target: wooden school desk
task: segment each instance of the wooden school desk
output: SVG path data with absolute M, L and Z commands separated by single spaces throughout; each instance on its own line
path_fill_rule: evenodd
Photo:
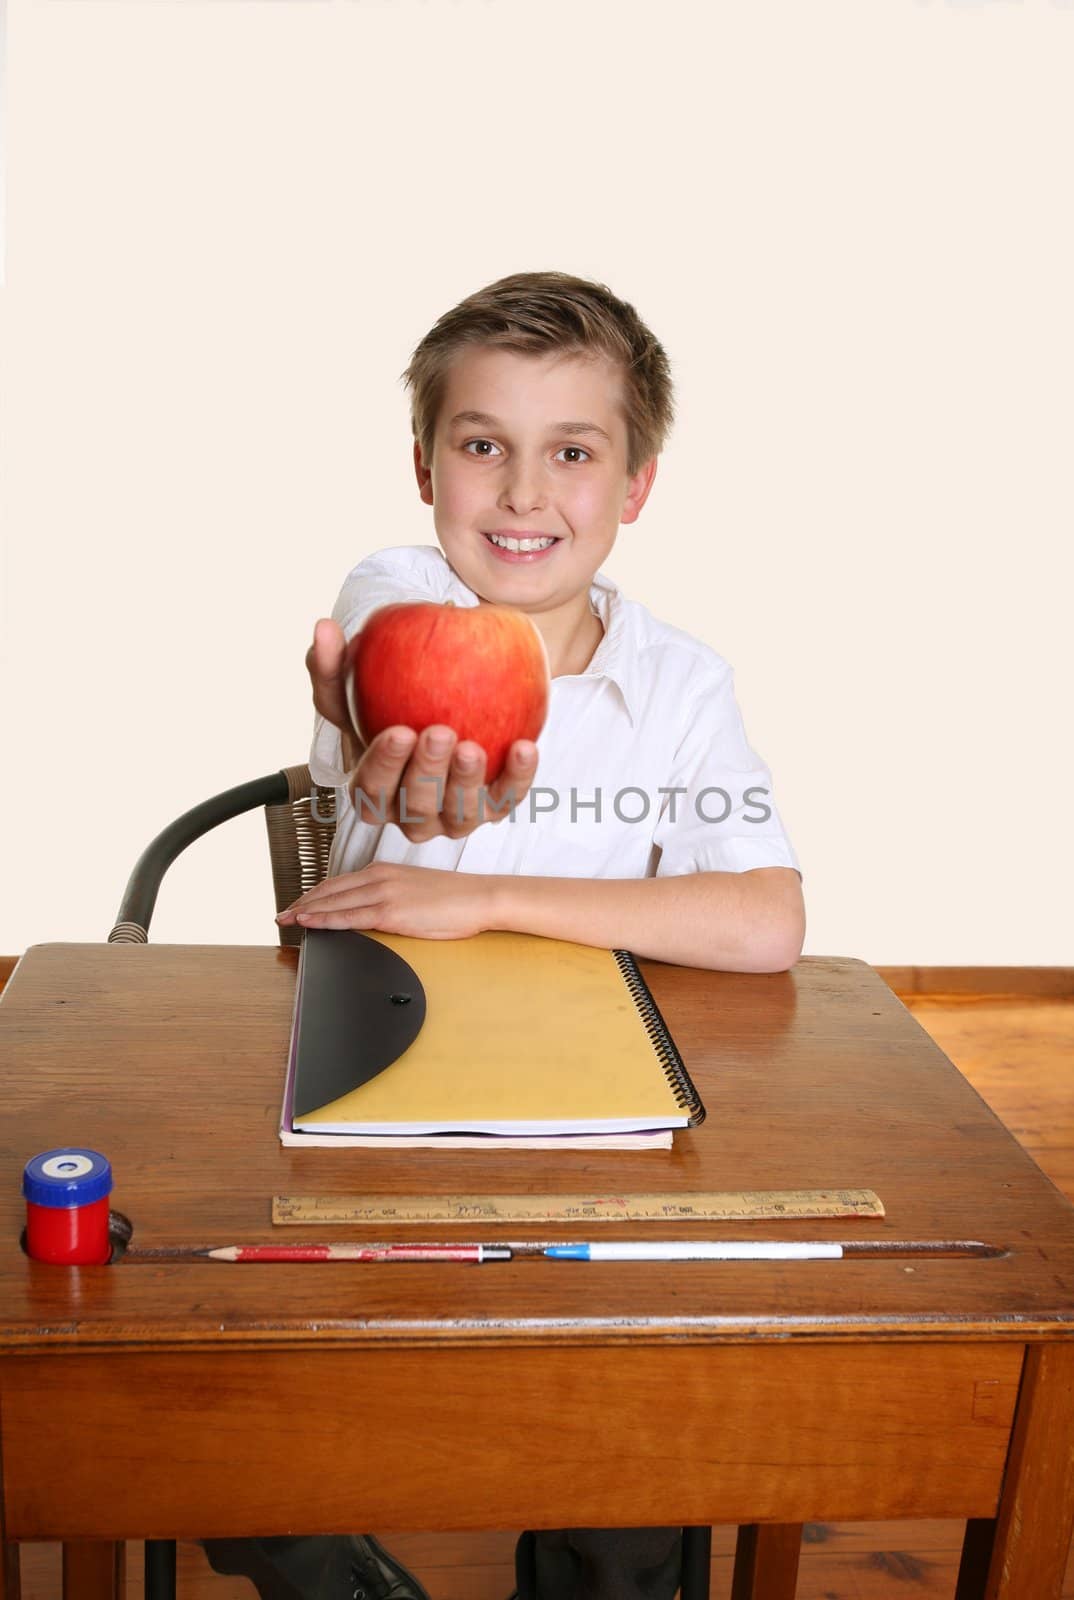
M 1074 1502 L 1074 1212 L 872 970 L 857 960 L 805 958 L 787 975 L 735 975 L 641 963 L 709 1111 L 701 1129 L 677 1135 L 673 1152 L 294 1152 L 277 1144 L 277 1118 L 293 996 L 296 953 L 272 948 L 47 944 L 27 951 L 0 1002 L 5 1117 L 0 1125 L 0 1418 L 5 1600 L 17 1592 L 16 1540 L 71 1540 L 71 1591 L 86 1600 L 113 1593 L 113 1540 L 306 1532 L 685 1524 L 749 1524 L 740 1541 L 736 1597 L 782 1600 L 793 1594 L 798 1525 L 806 1520 L 969 1518 L 958 1600 L 1045 1600 L 1059 1596 Z M 274 1193 L 628 1192 L 868 1187 L 886 1203 L 884 1219 L 711 1226 L 716 1236 L 980 1240 L 1003 1248 L 996 1258 L 872 1259 L 787 1263 L 594 1264 L 524 1259 L 500 1265 L 243 1266 L 184 1261 L 71 1270 L 32 1263 L 20 1251 L 22 1164 L 40 1150 L 69 1143 L 100 1149 L 115 1166 L 114 1206 L 132 1218 L 136 1246 L 269 1241 Z

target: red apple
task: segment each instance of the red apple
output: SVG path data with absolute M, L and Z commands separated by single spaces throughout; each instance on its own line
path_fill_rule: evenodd
M 541 633 L 526 614 L 513 608 L 493 605 L 457 606 L 452 602 L 403 602 L 378 607 L 348 644 L 345 666 L 346 695 L 351 718 L 360 737 L 367 744 L 386 727 L 403 724 L 420 732 L 433 723 L 453 728 L 459 740 L 474 740 L 486 751 L 486 783 L 490 785 L 503 770 L 510 746 L 517 739 L 536 740 L 547 715 L 550 687 L 548 657 Z

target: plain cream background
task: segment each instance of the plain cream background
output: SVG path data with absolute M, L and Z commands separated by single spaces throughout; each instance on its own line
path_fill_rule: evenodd
M 676 374 L 679 420 L 641 520 L 624 530 L 608 571 L 659 615 L 702 636 L 732 662 L 750 741 L 774 770 L 777 800 L 804 868 L 811 953 L 856 955 L 876 963 L 1068 963 L 1073 774 L 1069 730 L 1074 329 L 1069 157 L 1074 146 L 1074 9 L 1065 4 L 818 0 L 9 0 L 6 283 L 0 297 L 5 602 L 2 952 L 44 941 L 105 939 L 134 857 L 163 824 L 207 794 L 306 756 L 313 718 L 303 652 L 353 563 L 380 545 L 434 541 L 431 513 L 417 498 L 401 372 L 421 334 L 457 299 L 506 272 L 551 266 L 600 279 L 636 306 L 666 346 Z M 155 941 L 275 942 L 264 830 L 258 814 L 198 845 L 166 878 L 151 933 Z

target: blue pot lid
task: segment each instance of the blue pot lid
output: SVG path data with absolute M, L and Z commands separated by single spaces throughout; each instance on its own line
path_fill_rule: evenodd
M 32 1203 L 50 1208 L 75 1208 L 88 1205 L 108 1195 L 112 1189 L 112 1171 L 109 1161 L 98 1152 L 80 1147 L 60 1147 L 35 1156 L 25 1165 L 22 1188 L 25 1198 Z

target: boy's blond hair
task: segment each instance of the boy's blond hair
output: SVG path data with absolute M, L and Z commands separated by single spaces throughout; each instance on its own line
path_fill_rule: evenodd
M 426 467 L 432 462 L 435 430 L 449 367 L 461 348 L 492 347 L 521 354 L 541 355 L 552 351 L 589 358 L 603 356 L 612 362 L 622 378 L 622 412 L 627 430 L 627 472 L 631 477 L 650 459 L 661 452 L 674 419 L 672 378 L 666 352 L 632 307 L 603 285 L 559 271 L 515 273 L 474 292 L 442 316 L 417 346 L 401 378 L 411 390 L 411 424 Z

